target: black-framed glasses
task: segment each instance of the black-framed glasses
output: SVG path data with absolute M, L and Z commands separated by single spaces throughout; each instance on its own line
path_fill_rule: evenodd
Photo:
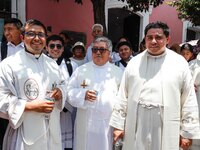
M 46 34 L 42 32 L 36 33 L 31 31 L 29 32 L 25 32 L 25 35 L 30 38 L 35 38 L 37 36 L 40 38 L 45 38 L 46 36 Z
M 94 47 L 93 49 L 92 47 L 92 52 L 95 53 L 97 53 L 99 51 L 101 54 L 106 52 L 107 51 L 109 50 L 105 48 L 100 48 Z
M 62 45 L 60 44 L 51 44 L 49 45 L 50 49 L 54 49 L 56 46 L 58 50 L 59 48 L 59 51 L 62 47 Z

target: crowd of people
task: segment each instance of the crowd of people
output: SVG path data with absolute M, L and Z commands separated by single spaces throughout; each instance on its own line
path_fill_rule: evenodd
M 48 150 L 116 150 L 116 143 L 123 143 L 117 148 L 124 150 L 200 150 L 200 124 L 199 120 L 200 108 L 200 53 L 197 53 L 200 46 L 200 41 L 198 41 L 196 47 L 186 43 L 181 46 L 174 44 L 169 48 L 170 35 L 169 28 L 165 23 L 159 21 L 150 23 L 146 27 L 144 33 L 144 38 L 140 44 L 139 50 L 133 50 L 130 41 L 125 37 L 121 37 L 115 47 L 109 38 L 103 35 L 104 31 L 102 24 L 94 24 L 92 28 L 93 41 L 87 49 L 82 41 L 77 41 L 72 45 L 69 44 L 70 38 L 64 30 L 57 34 L 50 34 L 42 22 L 34 19 L 30 19 L 23 25 L 19 19 L 13 18 L 5 20 L 4 27 L 4 38 L 0 46 L 0 150 L 37 150 L 41 149 Z

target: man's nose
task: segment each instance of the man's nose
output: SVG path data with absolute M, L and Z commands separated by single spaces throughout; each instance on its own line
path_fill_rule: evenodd
M 154 37 L 152 40 L 153 43 L 156 43 L 156 39 Z
M 10 32 L 8 30 L 4 30 L 4 35 L 6 35 L 4 36 L 9 35 Z
M 39 35 L 36 34 L 34 38 L 34 40 L 40 40 Z

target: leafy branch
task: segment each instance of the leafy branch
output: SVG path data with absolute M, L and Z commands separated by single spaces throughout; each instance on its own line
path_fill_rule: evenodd
M 200 1 L 198 0 L 174 0 L 176 1 L 168 2 L 167 3 L 168 5 L 174 7 L 176 7 L 176 9 L 178 12 L 178 16 L 180 19 L 184 19 L 189 21 L 193 23 L 193 24 L 197 26 L 200 25 Z

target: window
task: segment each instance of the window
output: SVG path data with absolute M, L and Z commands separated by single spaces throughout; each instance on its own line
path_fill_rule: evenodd
M 11 9 L 11 0 L 1 0 L 0 3 L 0 18 L 10 18 L 12 14 Z
M 6 18 L 10 18 L 12 14 L 11 11 L 11 0 L 1 0 L 0 3 L 0 42 L 2 40 L 3 32 L 4 19 Z

